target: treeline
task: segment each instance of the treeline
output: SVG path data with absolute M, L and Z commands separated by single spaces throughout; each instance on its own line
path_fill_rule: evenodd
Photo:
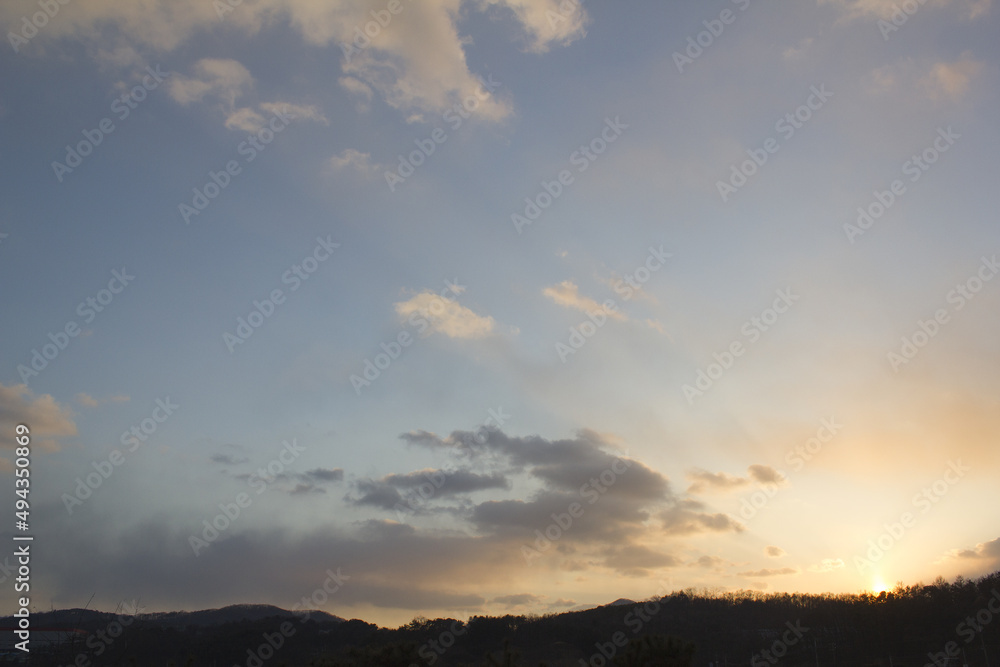
M 979 579 L 904 586 L 879 594 L 803 595 L 688 590 L 636 603 L 619 603 L 585 611 L 538 616 L 475 616 L 466 621 L 418 618 L 397 629 L 383 628 L 358 620 L 340 622 L 271 618 L 206 627 L 163 627 L 139 618 L 97 656 L 84 639 L 52 648 L 43 664 L 94 666 L 144 665 L 280 667 L 411 667 L 521 666 L 527 667 L 655 665 L 659 667 L 766 665 L 879 666 L 1000 665 L 1000 576 L 1000 572 Z

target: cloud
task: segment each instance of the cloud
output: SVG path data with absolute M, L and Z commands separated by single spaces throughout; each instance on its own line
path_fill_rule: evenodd
M 554 286 L 544 288 L 542 293 L 555 303 L 561 306 L 587 313 L 600 313 L 605 312 L 604 306 L 593 299 L 580 295 L 578 287 L 573 281 L 566 280 Z M 627 321 L 628 317 L 616 310 L 606 313 L 607 316 L 620 321 Z
M 213 462 L 228 465 L 236 465 L 245 463 L 250 459 L 237 455 L 233 455 L 221 453 L 216 453 L 209 458 Z
M 450 108 L 471 99 L 476 117 L 495 122 L 506 118 L 511 112 L 510 105 L 485 89 L 480 79 L 469 70 L 465 57 L 464 40 L 458 33 L 456 21 L 462 3 L 458 0 L 427 0 L 426 2 L 407 4 L 405 14 L 398 17 L 373 40 L 371 46 L 342 61 L 342 71 L 346 76 L 361 81 L 378 93 L 387 104 L 403 113 L 411 121 L 427 121 L 431 115 L 440 116 Z M 371 19 L 360 2 L 355 11 L 349 11 L 342 22 L 320 20 L 320 31 L 304 29 L 307 40 L 321 42 L 336 41 L 342 44 L 351 42 L 355 37 L 353 29 Z
M 973 60 L 970 52 L 964 52 L 960 60 L 951 63 L 941 62 L 934 64 L 928 73 L 917 82 L 927 91 L 928 96 L 934 99 L 940 99 L 957 100 L 965 96 L 973 79 L 977 77 L 983 68 L 983 63 Z
M 406 433 L 400 435 L 400 438 L 410 444 L 432 447 L 456 448 L 460 447 L 465 443 L 451 436 L 448 438 L 442 438 L 434 433 L 423 430 L 417 430 Z
M 357 497 L 349 495 L 344 497 L 349 503 L 360 506 L 366 505 L 387 510 L 394 510 L 398 504 L 403 504 L 403 497 L 396 488 L 380 480 L 360 479 L 355 484 L 357 490 L 361 495 Z
M 60 502 L 39 508 L 38 520 L 52 527 L 54 541 L 38 565 L 51 575 L 51 591 L 61 600 L 86 602 L 96 586 L 107 605 L 141 587 L 164 608 L 218 605 L 220 600 L 267 599 L 286 605 L 296 602 L 289 591 L 312 590 L 330 568 L 350 577 L 331 603 L 338 609 L 371 606 L 441 614 L 483 612 L 492 602 L 544 610 L 550 607 L 541 595 L 506 592 L 526 591 L 542 570 L 526 568 L 522 548 L 553 522 L 552 514 L 565 515 L 574 502 L 584 510 L 542 556 L 555 571 L 578 572 L 605 567 L 624 576 L 643 576 L 656 569 L 676 567 L 684 564 L 660 544 L 664 535 L 655 520 L 664 510 L 675 509 L 675 535 L 737 529 L 726 516 L 710 514 L 700 503 L 676 498 L 666 477 L 614 447 L 624 445 L 615 438 L 585 429 L 563 439 L 511 435 L 486 429 L 478 432 L 456 431 L 444 437 L 423 430 L 402 434 L 401 441 L 466 465 L 453 468 L 433 467 L 352 482 L 347 503 L 389 513 L 421 484 L 429 484 L 451 504 L 430 509 L 413 525 L 379 518 L 341 526 L 321 525 L 304 529 L 267 528 L 251 523 L 228 530 L 195 558 L 187 538 L 200 524 L 203 508 L 196 507 L 187 518 L 159 516 L 140 524 L 102 515 L 66 517 Z M 344 482 L 345 472 L 338 468 L 314 468 L 275 476 L 269 486 L 285 493 L 274 502 L 292 502 Z M 212 458 L 229 466 L 243 459 L 240 446 L 225 445 Z M 488 475 L 468 469 L 478 455 L 494 457 L 501 467 Z M 506 588 L 484 595 L 482 581 L 502 582 Z M 704 567 L 722 565 L 721 560 L 707 557 L 699 562 Z M 469 500 L 476 493 L 496 494 L 483 502 Z M 456 531 L 456 524 L 476 528 L 475 534 Z M 111 573 L 93 580 L 93 571 Z M 562 601 L 554 606 L 573 606 L 573 601 Z
M 311 120 L 326 125 L 330 123 L 315 105 L 304 106 L 280 102 L 270 102 L 257 105 L 260 110 L 273 116 L 278 115 L 285 115 L 296 120 Z M 268 123 L 268 119 L 260 113 L 249 107 L 245 107 L 236 110 L 229 114 L 224 125 L 229 129 L 237 129 L 248 132 L 256 132 L 264 128 Z
M 86 393 L 80 392 L 75 395 L 75 399 L 81 406 L 93 408 L 98 406 L 99 402 L 95 399 Z
M 292 496 L 302 495 L 312 493 L 326 493 L 324 485 L 334 484 L 342 481 L 344 477 L 343 468 L 329 469 L 318 468 L 302 473 L 293 472 L 289 473 L 282 473 L 268 478 L 269 485 L 275 485 L 280 490 Z M 245 479 L 249 476 L 241 474 L 235 476 L 240 479 Z
M 8 386 L 0 384 L 0 428 L 5 433 L 13 433 L 18 424 L 26 424 L 29 428 L 33 445 L 51 451 L 58 451 L 61 447 L 57 439 L 61 436 L 75 436 L 77 432 L 73 412 L 67 407 L 62 406 L 49 394 L 36 395 L 24 384 Z M 3 438 L 11 450 L 16 446 L 13 438 Z
M 918 62 L 911 58 L 903 59 L 895 63 L 883 66 L 872 71 L 866 78 L 866 87 L 874 94 L 881 94 L 905 92 L 916 93 L 920 98 L 935 101 L 947 101 L 956 102 L 963 98 L 969 90 L 972 82 L 982 72 L 983 62 L 974 60 L 970 52 L 966 51 L 955 62 Z
M 966 18 L 971 21 L 987 14 L 990 10 L 992 4 L 992 0 L 967 0 L 966 4 L 967 6 Z
M 316 468 L 303 473 L 297 472 L 283 472 L 273 475 L 263 475 L 263 469 L 257 473 L 228 473 L 235 479 L 245 482 L 249 482 L 251 477 L 258 476 L 266 482 L 268 487 L 292 496 L 296 496 L 311 493 L 326 493 L 324 486 L 340 482 L 344 479 L 344 469 L 336 468 L 332 469 Z M 248 461 L 247 457 L 240 454 L 235 455 L 222 453 L 218 453 L 211 457 L 211 461 L 227 465 L 239 465 Z M 238 450 L 242 448 L 235 445 L 228 445 Z
M 748 471 L 750 477 L 755 481 L 761 484 L 772 484 L 781 485 L 787 481 L 785 477 L 772 467 L 758 464 L 749 466 Z
M 647 533 L 649 519 L 655 515 L 660 518 L 663 531 L 674 536 L 716 532 L 742 532 L 745 526 L 726 514 L 707 512 L 704 504 L 694 500 L 679 498 L 672 493 L 667 478 L 638 461 L 609 451 L 609 438 L 585 428 L 573 439 L 547 440 L 538 436 L 511 437 L 498 430 L 488 432 L 481 447 L 501 457 L 512 470 L 522 470 L 524 474 L 542 484 L 542 488 L 527 499 L 488 500 L 475 506 L 470 518 L 480 529 L 503 532 L 508 530 L 531 531 L 544 528 L 553 522 L 552 515 L 565 514 L 572 503 L 580 503 L 585 511 L 561 537 L 564 542 L 595 542 L 621 540 L 623 545 Z M 422 430 L 401 435 L 407 442 L 430 448 L 452 450 L 461 455 L 469 450 L 476 434 L 458 431 L 445 438 Z M 614 563 L 623 563 L 620 556 Z
M 831 559 L 824 559 L 819 563 L 808 568 L 810 572 L 821 573 L 825 573 L 844 568 L 846 563 L 841 559 Z
M 364 104 L 373 91 L 410 120 L 427 120 L 428 115 L 438 115 L 470 98 L 477 100 L 476 116 L 494 122 L 510 116 L 510 103 L 483 89 L 480 79 L 468 68 L 464 49 L 470 38 L 459 33 L 458 25 L 469 8 L 484 10 L 496 6 L 510 11 L 530 53 L 543 53 L 555 46 L 565 46 L 584 36 L 588 15 L 578 2 L 564 9 L 560 0 L 426 0 L 402 3 L 403 11 L 359 48 L 352 45 L 372 19 L 369 11 L 383 9 L 386 4 L 355 0 L 262 0 L 242 3 L 221 22 L 212 3 L 201 0 L 144 0 L 140 2 L 95 1 L 61 6 L 59 20 L 52 22 L 31 45 L 52 39 L 81 39 L 99 61 L 108 65 L 135 66 L 137 54 L 152 51 L 162 55 L 175 51 L 200 32 L 215 38 L 222 31 L 235 29 L 251 35 L 268 26 L 288 24 L 311 46 L 340 46 L 341 85 Z M 235 61 L 204 59 L 193 77 L 178 77 L 168 85 L 173 97 L 185 105 L 213 94 L 226 102 L 232 111 L 236 97 L 252 80 Z M 22 18 L 16 3 L 0 3 L 0 22 L 12 26 Z
M 129 402 L 130 397 L 126 395 L 117 395 L 104 399 L 97 399 L 84 392 L 79 392 L 74 397 L 75 401 L 82 406 L 90 408 L 95 408 L 102 404 L 109 403 Z
M 234 111 L 225 119 L 225 127 L 228 129 L 236 129 L 248 132 L 255 132 L 262 128 L 266 122 L 265 118 L 251 108 L 245 107 Z
M 493 333 L 495 328 L 495 320 L 488 316 L 484 317 L 461 305 L 454 299 L 442 296 L 426 289 L 405 301 L 394 303 L 396 314 L 402 319 L 410 319 L 416 316 L 422 317 L 429 327 L 430 331 L 444 334 L 450 338 L 465 339 L 483 338 Z
M 708 532 L 742 532 L 746 529 L 742 524 L 728 515 L 721 513 L 714 514 L 702 511 L 705 507 L 703 503 L 693 500 L 687 499 L 678 501 L 675 506 L 663 512 L 660 516 L 664 530 L 669 534 L 676 535 L 683 535 Z
M 98 47 L 91 55 L 102 70 L 120 71 L 125 70 L 131 70 L 134 77 L 136 72 L 146 66 L 147 62 L 141 53 L 131 46 L 123 44 L 117 44 L 107 48 Z M 124 80 L 117 84 L 123 95 L 129 87 Z
M 390 474 L 378 479 L 363 478 L 356 481 L 353 485 L 360 496 L 347 495 L 348 502 L 357 505 L 368 505 L 387 510 L 395 510 L 399 504 L 414 511 L 431 512 L 434 508 L 420 507 L 431 499 L 465 495 L 478 491 L 494 489 L 506 490 L 510 488 L 510 481 L 501 474 L 482 475 L 466 470 L 425 469 L 403 474 Z
M 506 458 L 514 468 L 525 468 L 531 476 L 545 483 L 547 489 L 578 493 L 582 486 L 591 485 L 621 495 L 647 501 L 660 500 L 670 497 L 668 482 L 665 477 L 640 462 L 613 451 L 608 451 L 613 443 L 609 437 L 588 429 L 581 429 L 572 439 L 548 440 L 539 436 L 511 437 L 499 430 L 484 431 L 483 448 Z M 452 447 L 475 441 L 476 434 L 456 430 L 449 438 Z M 423 444 L 433 444 L 432 440 L 422 439 Z
M 768 546 L 764 549 L 764 553 L 768 556 L 774 558 L 779 558 L 785 556 L 786 552 L 782 548 L 775 546 Z
M 539 603 L 544 599 L 540 596 L 528 593 L 522 593 L 520 594 L 512 594 L 494 598 L 491 602 L 503 605 L 504 607 L 509 608 Z
M 209 457 L 212 462 L 224 465 L 239 465 L 249 462 L 249 458 L 245 454 L 246 449 L 244 446 L 230 443 L 223 445 L 223 449 L 228 451 L 216 452 Z
M 673 337 L 667 332 L 665 327 L 662 323 L 657 320 L 647 318 L 644 323 L 650 328 L 665 336 L 673 343 Z
M 778 471 L 769 466 L 755 464 L 748 467 L 748 478 L 734 476 L 724 472 L 713 473 L 697 468 L 688 471 L 687 477 L 694 481 L 687 490 L 688 493 L 695 494 L 705 493 L 707 491 L 727 491 L 743 487 L 749 484 L 751 480 L 761 484 L 782 484 L 787 481 Z
M 108 49 L 119 52 L 125 49 L 152 50 L 163 53 L 173 50 L 199 30 L 219 25 L 219 18 L 212 4 L 193 0 L 146 0 L 126 3 L 109 0 L 94 0 L 90 2 L 61 4 L 58 19 L 50 21 L 37 39 L 78 39 L 91 46 L 95 57 L 107 58 Z M 23 10 L 14 3 L 0 3 L 0 22 L 9 25 L 18 21 Z M 228 23 L 236 24 L 252 29 L 254 16 L 248 12 L 236 12 Z
M 253 78 L 248 70 L 238 61 L 231 59 L 222 59 L 204 58 L 195 63 L 194 76 L 188 77 L 174 72 L 167 84 L 167 89 L 172 99 L 185 106 L 208 97 L 222 101 L 227 109 L 234 110 L 236 99 L 253 86 Z M 241 120 L 246 121 L 246 114 Z
M 840 10 L 845 21 L 865 18 L 870 19 L 884 19 L 889 20 L 896 12 L 900 11 L 898 0 L 820 0 L 821 5 L 831 5 Z M 973 20 L 987 13 L 991 6 L 992 0 L 927 0 L 920 3 L 927 7 L 954 8 L 960 17 L 967 20 Z
M 669 554 L 659 552 L 642 545 L 633 544 L 613 547 L 607 550 L 603 565 L 614 569 L 624 575 L 636 577 L 644 577 L 649 575 L 652 569 L 674 567 L 681 564 L 677 558 Z
M 797 574 L 799 570 L 789 567 L 784 567 L 786 568 L 774 569 L 766 568 L 753 571 L 748 571 L 737 573 L 738 576 L 751 577 L 764 577 Z
M 510 483 L 502 474 L 490 475 L 481 475 L 465 470 L 446 471 L 437 469 L 426 469 L 404 474 L 391 474 L 384 477 L 382 481 L 387 484 L 398 488 L 411 489 L 428 485 L 434 489 L 435 495 L 454 495 L 489 489 L 510 489 Z
M 575 600 L 560 598 L 548 604 L 548 608 L 566 608 L 575 606 L 577 603 Z
M 559 531 L 558 546 L 548 555 L 560 561 L 577 549 L 588 551 L 590 561 L 634 576 L 644 569 L 677 564 L 673 557 L 638 546 L 643 537 L 657 537 L 661 534 L 648 523 L 655 513 L 676 502 L 666 478 L 639 461 L 611 449 L 616 439 L 584 428 L 572 438 L 550 440 L 537 436 L 515 437 L 496 429 L 476 432 L 455 431 L 445 438 L 422 430 L 401 435 L 404 442 L 444 453 L 469 466 L 486 457 L 497 470 L 490 476 L 478 477 L 498 489 L 500 480 L 510 480 L 512 489 L 518 489 L 520 498 L 496 497 L 478 502 L 469 501 L 448 510 L 457 518 L 468 522 L 482 535 L 503 536 L 520 542 L 518 548 L 535 541 L 536 531 L 547 529 L 557 515 L 568 529 Z M 397 489 L 389 484 L 394 478 L 388 477 L 366 490 L 366 501 L 388 509 L 394 506 Z M 425 471 L 417 477 L 428 477 Z M 474 488 L 488 487 L 478 483 Z
M 747 479 L 730 475 L 727 473 L 713 473 L 697 468 L 687 472 L 687 477 L 694 482 L 687 489 L 687 493 L 702 493 L 708 490 L 729 490 L 746 486 L 749 482 Z
M 339 79 L 338 82 L 348 94 L 348 95 L 354 102 L 359 113 L 367 113 L 370 109 L 374 93 L 370 86 L 356 78 L 351 76 L 344 76 Z
M 328 482 L 339 482 L 344 480 L 344 470 L 339 468 L 331 469 L 315 468 L 303 474 L 307 477 L 317 481 Z
M 325 579 L 327 570 L 340 571 L 346 580 L 330 601 L 338 609 L 371 606 L 429 612 L 482 611 L 486 600 L 479 592 L 483 583 L 501 572 L 508 576 L 524 571 L 524 564 L 515 544 L 499 539 L 471 539 L 382 522 L 368 523 L 353 530 L 323 524 L 305 533 L 283 529 L 229 530 L 196 557 L 187 541 L 191 526 L 176 526 L 160 518 L 136 525 L 123 522 L 113 526 L 105 519 L 60 516 L 61 503 L 39 519 L 55 527 L 51 548 L 37 563 L 49 573 L 53 595 L 59 599 L 88 601 L 97 583 L 100 591 L 94 605 L 113 608 L 116 602 L 141 589 L 165 608 L 216 607 L 220 601 L 269 599 L 286 608 Z
M 1000 537 L 993 540 L 978 544 L 972 548 L 950 550 L 946 555 L 946 559 L 974 561 L 986 560 L 995 564 L 1000 564 Z
M 726 561 L 720 557 L 714 556 L 703 555 L 691 564 L 699 567 L 716 569 L 725 565 Z
M 316 105 L 300 105 L 284 102 L 265 102 L 259 104 L 259 108 L 264 111 L 273 115 L 286 114 L 297 120 L 308 120 L 325 125 L 329 125 L 329 121 Z
M 329 164 L 333 169 L 338 170 L 350 169 L 366 175 L 374 173 L 380 170 L 381 166 L 373 162 L 370 153 L 363 153 L 352 148 L 348 148 L 335 155 L 329 159 Z
M 802 38 L 795 47 L 788 47 L 783 51 L 782 56 L 787 60 L 797 60 L 802 58 L 814 41 L 813 38 Z
M 566 3 L 562 0 L 479 0 L 483 4 L 489 6 L 505 6 L 511 10 L 526 32 L 528 39 L 527 51 L 535 53 L 544 53 L 554 45 L 565 46 L 586 35 L 587 15 L 579 2 Z

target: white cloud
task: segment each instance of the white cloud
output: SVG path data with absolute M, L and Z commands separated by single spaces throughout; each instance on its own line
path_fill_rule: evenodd
M 79 404 L 84 406 L 93 408 L 98 406 L 99 402 L 95 399 L 86 393 L 81 392 L 75 395 L 75 399 Z
M 206 97 L 214 97 L 224 101 L 229 109 L 234 109 L 236 98 L 253 85 L 253 79 L 249 71 L 238 61 L 231 59 L 216 59 L 206 58 L 198 61 L 194 66 L 195 76 L 189 77 L 175 73 L 171 77 L 168 83 L 169 94 L 175 101 L 185 106 Z
M 669 340 L 673 341 L 672 336 L 667 332 L 665 327 L 660 321 L 647 318 L 645 322 L 648 327 L 667 337 Z M 640 294 L 640 291 L 635 292 Z
M 327 119 L 314 104 L 305 106 L 281 102 L 268 102 L 257 105 L 259 110 L 272 115 L 286 115 L 295 120 L 312 120 L 325 125 L 329 124 Z M 234 110 L 228 115 L 224 125 L 229 129 L 236 129 L 251 132 L 256 132 L 267 125 L 268 120 L 265 116 L 251 108 L 245 107 Z
M 580 3 L 572 0 L 481 0 L 483 5 L 498 5 L 507 7 L 512 11 L 527 33 L 529 40 L 528 50 L 537 53 L 543 53 L 549 50 L 552 45 L 566 45 L 586 35 L 585 28 L 588 18 Z
M 846 563 L 841 559 L 831 559 L 824 559 L 819 563 L 808 568 L 810 572 L 821 573 L 825 573 L 844 568 Z
M 748 467 L 748 477 L 738 477 L 724 472 L 714 473 L 698 468 L 688 471 L 687 476 L 692 482 L 686 492 L 692 494 L 698 494 L 714 490 L 728 491 L 748 485 L 752 480 L 760 484 L 768 484 L 783 485 L 788 481 L 776 470 L 769 466 L 755 464 Z
M 914 92 L 923 98 L 939 101 L 958 101 L 967 93 L 973 80 L 978 76 L 984 66 L 982 62 L 974 60 L 970 52 L 966 51 L 962 54 L 960 59 L 952 62 L 921 63 L 909 58 L 876 69 L 869 73 L 866 82 L 868 90 L 874 94 Z
M 343 76 L 338 81 L 341 85 L 355 101 L 357 107 L 359 112 L 366 112 L 370 109 L 370 105 L 374 94 L 372 90 L 368 85 L 356 78 L 351 76 Z
M 226 118 L 225 125 L 226 129 L 233 129 L 242 130 L 248 132 L 257 132 L 266 122 L 263 116 L 262 116 L 251 108 L 245 107 L 234 111 Z
M 802 38 L 795 47 L 789 47 L 784 50 L 782 56 L 787 60 L 797 60 L 802 58 L 813 42 L 813 38 Z
M 485 337 L 493 333 L 495 328 L 495 320 L 488 316 L 484 317 L 461 305 L 453 299 L 443 297 L 427 289 L 407 300 L 395 304 L 395 309 L 400 318 L 407 319 L 414 315 L 419 315 L 427 321 L 431 331 L 443 334 L 451 338 L 470 339 Z
M 145 60 L 138 52 L 135 48 L 127 45 L 119 45 L 109 49 L 98 49 L 95 58 L 103 67 L 119 69 L 134 68 L 138 68 L 145 65 Z
M 554 0 L 425 0 L 402 3 L 403 10 L 369 39 L 371 44 L 342 59 L 340 84 L 365 105 L 365 96 L 375 91 L 409 120 L 424 119 L 428 113 L 438 115 L 464 100 L 482 93 L 475 116 L 494 122 L 509 116 L 512 106 L 491 92 L 483 93 L 480 81 L 468 68 L 464 48 L 470 39 L 459 34 L 457 24 L 465 9 L 501 6 L 511 10 L 528 42 L 528 50 L 539 53 L 582 37 L 588 16 L 579 3 Z M 237 29 L 252 35 L 267 25 L 289 22 L 310 45 L 349 45 L 372 19 L 371 11 L 386 10 L 383 0 L 263 0 L 242 3 L 220 21 L 212 3 L 204 0 L 92 0 L 61 6 L 59 20 L 51 23 L 37 41 L 72 37 L 89 43 L 105 64 L 134 64 L 137 54 L 152 51 L 162 55 L 175 50 L 198 33 Z M 176 76 L 168 86 L 173 98 L 186 105 L 213 94 L 229 102 L 230 111 L 243 87 L 253 83 L 245 69 L 233 60 L 206 59 L 198 62 L 199 71 L 192 77 Z M 17 3 L 0 3 L 0 22 L 13 26 L 22 16 Z
M 130 398 L 126 395 L 117 395 L 104 399 L 98 399 L 84 392 L 79 392 L 74 397 L 75 401 L 82 406 L 90 408 L 95 408 L 102 404 L 109 403 L 129 402 Z
M 753 577 L 763 577 L 798 574 L 798 570 L 790 567 L 783 568 L 777 569 L 766 568 L 754 571 L 746 571 L 737 573 L 738 576 Z
M 919 83 L 927 92 L 929 96 L 935 99 L 945 98 L 955 100 L 963 97 L 968 90 L 971 82 L 979 73 L 983 67 L 983 63 L 973 60 L 970 52 L 964 52 L 960 60 L 951 63 L 941 62 L 935 64 L 925 76 L 920 79 Z
M 580 295 L 578 286 L 571 281 L 567 280 L 556 285 L 544 288 L 542 293 L 555 303 L 561 306 L 587 313 L 594 313 L 605 312 L 604 306 L 592 298 Z M 627 317 L 618 310 L 605 313 L 610 317 L 622 321 L 628 321 Z
M 438 115 L 470 98 L 475 100 L 475 117 L 498 122 L 512 111 L 509 105 L 484 89 L 479 79 L 468 70 L 463 46 L 464 40 L 458 34 L 454 15 L 460 3 L 456 0 L 438 0 L 438 2 L 411 6 L 407 10 L 405 29 L 393 24 L 367 49 L 342 64 L 344 73 L 363 82 L 379 93 L 388 105 L 405 113 L 412 120 L 425 120 L 428 115 Z M 442 5 L 455 5 L 446 10 Z M 345 33 L 343 40 L 350 39 Z
M 0 429 L 11 435 L 18 424 L 28 424 L 33 445 L 54 451 L 59 450 L 60 446 L 55 437 L 77 435 L 77 429 L 70 409 L 61 405 L 49 394 L 36 395 L 24 384 L 5 386 L 0 383 Z M 13 448 L 15 440 L 11 437 L 3 439 Z
M 900 11 L 900 0 L 819 0 L 821 4 L 833 5 L 843 13 L 845 20 L 862 19 L 860 18 L 890 19 L 896 11 Z M 926 7 L 954 8 L 963 19 L 973 20 L 987 13 L 991 6 L 992 0 L 926 0 L 922 5 Z
M 737 477 L 724 472 L 714 473 L 701 469 L 694 469 L 687 472 L 688 479 L 693 480 L 686 493 L 695 494 L 702 493 L 708 490 L 729 490 L 745 486 L 750 482 L 745 478 Z
M 376 172 L 380 169 L 380 166 L 372 162 L 370 153 L 363 153 L 354 149 L 348 148 L 330 158 L 329 163 L 335 170 L 352 169 L 363 174 L 368 174 Z
M 266 102 L 260 104 L 259 108 L 264 111 L 273 115 L 279 114 L 287 114 L 297 120 L 310 120 L 325 125 L 329 125 L 329 121 L 316 105 L 299 105 L 282 102 Z

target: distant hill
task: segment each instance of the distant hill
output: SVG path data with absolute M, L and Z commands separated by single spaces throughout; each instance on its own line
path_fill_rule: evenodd
M 170 612 L 147 614 L 140 614 L 144 620 L 166 627 L 179 627 L 196 626 L 205 627 L 237 622 L 254 621 L 272 618 L 295 619 L 300 618 L 295 613 L 275 606 L 263 604 L 239 604 L 216 609 L 187 612 Z M 318 623 L 343 623 L 343 618 L 318 610 L 310 610 L 310 619 Z
M 957 579 L 951 584 L 940 578 L 930 585 L 917 584 L 879 593 L 811 595 L 752 591 L 710 592 L 687 589 L 638 601 L 622 598 L 590 609 L 543 615 L 474 616 L 466 620 L 417 618 L 399 628 L 382 628 L 361 620 L 347 620 L 322 612 L 313 612 L 307 620 L 271 605 L 237 605 L 203 611 L 138 614 L 122 633 L 107 631 L 117 618 L 114 613 L 75 609 L 32 614 L 32 623 L 39 645 L 32 648 L 33 665 L 89 664 L 112 667 L 171 663 L 193 667 L 235 665 L 351 667 L 476 667 L 501 664 L 523 667 L 593 665 L 669 665 L 675 667 L 730 665 L 765 664 L 780 652 L 783 664 L 863 667 L 921 665 L 950 646 L 965 649 L 968 667 L 1000 664 L 1000 571 L 976 580 Z M 0 619 L 0 627 L 11 628 L 16 618 Z M 59 629 L 83 630 L 75 633 L 53 632 Z
M 620 598 L 605 606 L 625 606 L 634 605 L 637 603 L 632 600 L 624 598 Z
M 263 604 L 236 604 L 217 609 L 150 613 L 141 613 L 136 616 L 146 627 L 173 628 L 182 629 L 190 627 L 204 628 L 232 623 L 254 622 L 269 619 L 282 619 L 295 620 L 299 618 L 295 613 L 275 606 Z M 75 608 L 71 609 L 32 613 L 32 624 L 37 627 L 92 630 L 105 627 L 117 617 L 115 613 Z M 311 610 L 309 619 L 320 624 L 342 623 L 344 619 L 323 611 Z M 14 627 L 17 623 L 13 616 L 0 617 L 0 627 Z

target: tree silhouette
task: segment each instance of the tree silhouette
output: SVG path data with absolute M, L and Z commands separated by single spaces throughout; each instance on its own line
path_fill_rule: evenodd
M 619 667 L 688 667 L 692 665 L 696 649 L 695 645 L 677 638 L 663 635 L 647 635 L 630 640 L 623 654 L 615 658 L 615 664 Z
M 517 667 L 520 663 L 520 655 L 511 649 L 509 640 L 505 639 L 503 643 L 503 654 L 498 658 L 494 657 L 491 653 L 487 654 L 484 667 Z

